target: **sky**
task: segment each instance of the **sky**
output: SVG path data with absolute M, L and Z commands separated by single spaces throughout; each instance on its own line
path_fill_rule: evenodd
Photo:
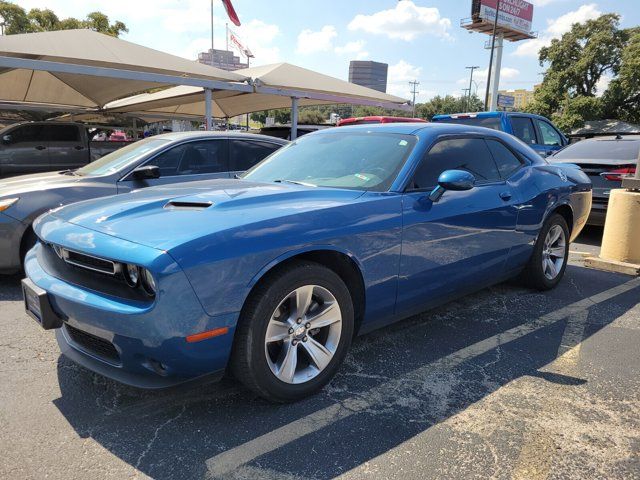
M 284 61 L 347 80 L 349 60 L 360 59 L 389 63 L 387 93 L 411 99 L 409 80 L 419 80 L 417 103 L 437 95 L 460 95 L 470 80 L 466 66 L 480 66 L 474 73 L 480 97 L 484 95 L 490 53 L 484 47 L 489 35 L 468 32 L 459 26 L 461 20 L 470 16 L 471 0 L 248 0 L 232 0 L 242 24 L 239 28 L 229 24 L 255 55 L 251 66 Z M 16 0 L 24 8 L 50 8 L 61 18 L 70 16 L 82 18 L 92 11 L 99 10 L 108 15 L 112 21 L 121 20 L 129 27 L 129 33 L 122 35 L 123 39 L 193 60 L 211 45 L 210 0 L 149 0 Z M 530 88 L 541 81 L 543 68 L 538 64 L 537 53 L 540 48 L 569 30 L 572 24 L 613 12 L 621 14 L 621 26 L 628 27 L 640 24 L 639 0 L 529 0 L 534 3 L 533 28 L 539 35 L 536 39 L 517 42 L 505 42 L 500 89 Z M 225 24 L 228 20 L 221 1 L 214 0 L 214 36 L 216 48 L 225 48 Z M 601 93 L 606 87 L 607 77 L 599 85 Z

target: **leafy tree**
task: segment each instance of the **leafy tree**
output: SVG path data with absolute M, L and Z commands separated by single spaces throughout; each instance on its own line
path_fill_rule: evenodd
M 637 111 L 638 79 L 640 40 L 633 40 L 637 35 L 637 29 L 619 29 L 620 16 L 616 14 L 605 14 L 595 19 L 573 25 L 571 30 L 558 39 L 554 39 L 548 47 L 543 47 L 539 53 L 540 66 L 547 66 L 542 83 L 535 93 L 534 102 L 527 107 L 528 111 L 549 117 L 563 130 L 567 131 L 583 125 L 586 120 L 602 119 L 607 116 L 633 118 L 632 112 Z M 604 77 L 615 77 L 605 92 L 598 89 Z
M 51 9 L 32 9 L 28 12 L 18 5 L 6 1 L 0 0 L 0 14 L 5 20 L 5 35 L 70 29 L 87 28 L 102 33 L 117 37 L 122 33 L 128 32 L 128 29 L 124 23 L 119 20 L 114 23 L 110 23 L 108 16 L 100 12 L 92 12 L 83 20 L 72 18 L 60 19 Z
M 472 95 L 470 99 L 467 97 L 455 97 L 451 95 L 441 96 L 437 95 L 430 100 L 424 103 L 416 105 L 416 116 L 429 120 L 436 114 L 447 114 L 465 112 L 470 112 L 481 111 L 483 108 L 483 103 L 476 95 Z

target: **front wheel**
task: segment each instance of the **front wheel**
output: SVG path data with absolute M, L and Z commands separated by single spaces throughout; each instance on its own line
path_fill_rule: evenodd
M 559 283 L 563 276 L 566 268 L 569 250 L 569 231 L 565 218 L 558 214 L 553 214 L 544 224 L 537 239 L 532 256 L 522 275 L 522 279 L 530 286 L 542 290 L 548 290 L 553 288 Z
M 347 352 L 353 335 L 354 323 L 353 306 L 349 290 L 339 276 L 331 270 L 315 262 L 300 262 L 291 265 L 265 279 L 252 294 L 243 309 L 236 334 L 231 360 L 231 370 L 238 380 L 261 396 L 271 401 L 286 402 L 298 400 L 319 390 L 335 375 Z

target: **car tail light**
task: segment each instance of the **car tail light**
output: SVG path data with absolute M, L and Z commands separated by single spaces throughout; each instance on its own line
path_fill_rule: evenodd
M 606 172 L 602 173 L 601 176 L 610 181 L 622 181 L 623 178 L 627 178 L 631 177 L 635 174 L 636 168 L 635 166 L 628 166 Z

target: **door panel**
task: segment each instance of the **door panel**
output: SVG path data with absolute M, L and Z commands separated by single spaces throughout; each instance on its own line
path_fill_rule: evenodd
M 50 171 L 62 170 L 80 168 L 88 163 L 88 152 L 84 137 L 81 133 L 79 127 L 75 125 L 46 125 L 44 128 L 44 135 L 48 143 L 49 153 Z
M 48 145 L 44 137 L 43 130 L 43 126 L 39 124 L 28 124 L 17 127 L 5 134 L 11 136 L 11 142 L 7 144 L 2 144 L 1 159 L 2 163 L 0 172 L 4 175 L 13 175 L 42 172 L 50 170 Z

